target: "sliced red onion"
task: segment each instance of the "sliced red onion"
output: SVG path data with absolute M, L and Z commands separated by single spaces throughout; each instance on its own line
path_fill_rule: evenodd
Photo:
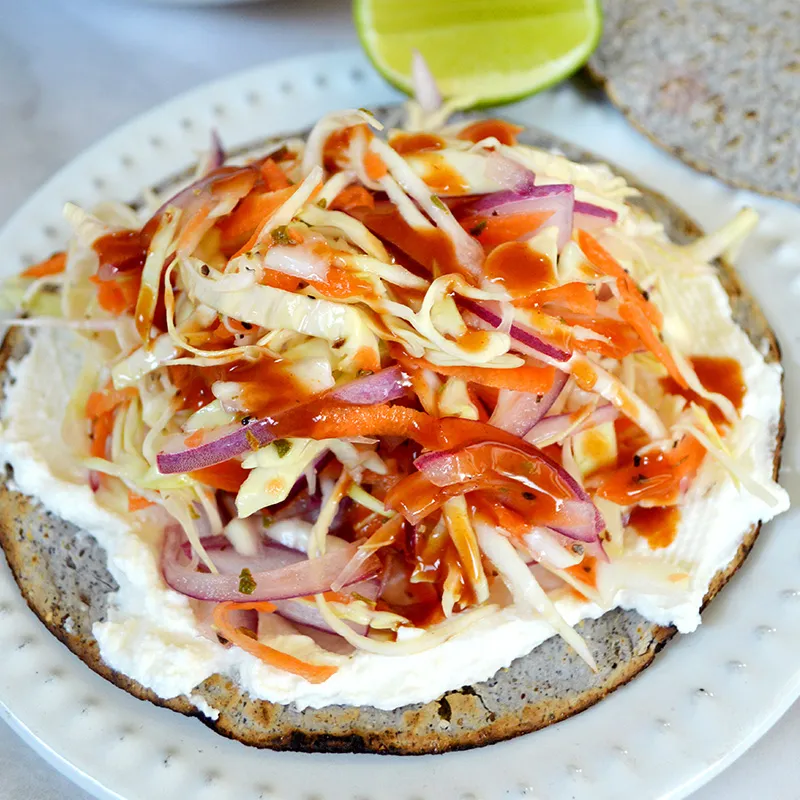
M 619 214 L 611 209 L 605 208 L 588 202 L 575 200 L 574 205 L 574 213 L 606 220 L 611 223 L 616 223 Z
M 568 379 L 568 374 L 556 370 L 553 385 L 546 393 L 541 394 L 504 390 L 500 391 L 497 404 L 488 422 L 492 425 L 515 435 L 522 437 L 530 431 L 548 411 L 556 401 Z
M 214 551 L 210 558 L 221 576 L 236 576 L 238 585 L 238 579 L 243 569 L 249 569 L 252 574 L 267 573 L 304 562 L 308 560 L 305 554 L 281 546 L 263 545 L 255 556 L 244 556 L 231 547 Z
M 272 506 L 265 510 L 268 515 L 269 522 L 266 528 L 271 528 L 273 524 L 287 520 L 298 520 L 310 522 L 317 518 L 322 502 L 322 498 L 319 492 L 311 494 L 301 489 L 294 497 L 290 496 L 282 503 Z M 266 535 L 271 537 L 269 530 L 265 530 Z
M 220 137 L 216 129 L 212 129 L 211 132 L 205 172 L 206 174 L 223 166 L 226 156 Z
M 480 448 L 491 447 L 501 450 L 519 453 L 536 466 L 525 476 L 496 473 L 501 476 L 533 486 L 537 469 L 544 470 L 572 495 L 568 498 L 555 498 L 559 504 L 559 512 L 563 517 L 563 524 L 549 526 L 554 530 L 572 539 L 587 542 L 595 542 L 605 527 L 601 516 L 587 493 L 564 468 L 542 453 L 495 442 L 484 442 L 452 450 L 427 452 L 416 459 L 414 465 L 433 484 L 442 488 L 477 480 L 485 474 L 485 470 L 475 474 L 472 470 L 470 451 Z
M 162 474 L 186 473 L 224 462 L 241 454 L 264 446 L 275 438 L 273 431 L 280 414 L 235 427 L 227 427 L 218 431 L 214 440 L 189 449 L 172 452 L 162 451 L 157 456 L 157 467 Z M 391 367 L 334 389 L 328 396 L 343 402 L 358 405 L 370 405 L 384 403 L 403 396 L 409 384 L 408 380 L 399 367 Z
M 425 59 L 419 51 L 415 49 L 412 52 L 412 79 L 414 96 L 423 111 L 431 113 L 439 109 L 442 103 L 442 98 L 434 77 Z
M 552 184 L 543 186 L 526 186 L 523 192 L 505 191 L 485 195 L 470 206 L 470 212 L 484 216 L 501 216 L 551 211 L 551 215 L 542 225 L 526 234 L 521 240 L 530 239 L 545 227 L 555 226 L 558 230 L 557 244 L 559 251 L 564 247 L 571 237 L 573 228 L 574 188 L 571 184 Z
M 485 196 L 495 198 L 495 205 L 500 195 L 508 196 L 507 202 L 523 199 L 526 194 L 535 188 L 535 174 L 515 160 L 494 151 L 487 158 L 485 171 L 487 176 L 508 191 L 495 193 Z M 485 202 L 485 198 L 477 203 Z M 493 207 L 492 203 L 487 207 Z
M 216 535 L 200 538 L 200 544 L 206 552 L 212 552 L 230 548 L 231 544 L 225 535 Z M 185 541 L 181 546 L 181 550 L 187 558 L 192 558 L 192 546 L 189 541 Z
M 222 564 L 226 570 L 234 570 L 225 574 L 201 573 L 191 568 L 182 557 L 180 532 L 174 526 L 166 530 L 162 554 L 162 571 L 166 582 L 173 590 L 195 599 L 220 602 L 227 601 L 249 602 L 278 600 L 306 596 L 329 591 L 331 584 L 355 553 L 356 545 L 333 549 L 320 558 L 310 559 L 287 549 L 267 547 L 261 555 L 252 559 L 244 558 L 232 550 L 215 553 L 218 560 L 224 555 Z M 250 569 L 255 588 L 249 595 L 239 592 L 240 575 L 234 571 L 237 567 Z M 364 571 L 351 582 L 358 583 L 376 574 L 380 564 L 376 559 L 365 565 Z
M 232 166 L 225 167 L 223 166 L 208 172 L 166 200 L 153 215 L 144 228 L 146 228 L 158 220 L 167 207 L 172 206 L 182 209 L 197 201 L 200 195 L 212 189 L 215 183 L 224 180 L 229 180 L 239 175 L 253 174 L 253 181 L 257 174 L 255 168 L 251 166 L 236 167 Z
M 512 339 L 512 350 L 536 357 L 544 356 L 559 362 L 565 362 L 569 360 L 571 354 L 545 342 L 527 327 L 516 322 L 511 325 L 509 333 Z M 459 303 L 473 315 L 479 321 L 478 326 L 484 329 L 499 329 L 503 324 L 502 316 L 491 308 L 490 303 L 473 301 L 465 298 L 460 298 Z
M 574 422 L 572 414 L 566 413 L 543 418 L 524 436 L 526 441 L 534 445 L 551 439 L 566 432 Z M 611 404 L 604 404 L 596 409 L 582 422 L 575 429 L 572 433 L 577 433 L 614 420 L 620 415 L 617 408 Z
M 326 622 L 317 608 L 316 603 L 303 599 L 273 600 L 278 614 L 293 622 L 331 633 L 336 633 Z M 347 594 L 356 593 L 368 600 L 376 600 L 380 583 L 373 580 L 354 584 L 348 588 Z M 361 635 L 366 635 L 368 626 L 350 621 L 345 621 L 351 628 Z
M 372 405 L 384 403 L 401 398 L 406 394 L 411 385 L 409 378 L 404 374 L 399 366 L 395 366 L 378 371 L 373 374 L 353 381 L 339 388 L 333 390 L 330 395 L 338 400 L 355 405 Z

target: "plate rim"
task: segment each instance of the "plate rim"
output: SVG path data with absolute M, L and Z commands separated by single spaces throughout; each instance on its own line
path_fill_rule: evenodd
M 63 196 L 64 184 L 73 181 L 72 175 L 81 173 L 90 174 L 94 172 L 91 162 L 104 152 L 125 153 L 124 142 L 133 138 L 144 141 L 142 135 L 150 130 L 159 130 L 159 121 L 166 117 L 174 121 L 178 119 L 183 109 L 201 101 L 206 103 L 212 98 L 223 98 L 236 86 L 252 85 L 268 77 L 283 76 L 295 76 L 298 71 L 316 73 L 317 78 L 326 70 L 331 70 L 331 61 L 338 62 L 336 69 L 353 74 L 359 73 L 364 77 L 352 83 L 360 85 L 362 92 L 365 84 L 369 84 L 367 92 L 374 96 L 370 103 L 384 102 L 394 94 L 377 81 L 377 76 L 371 76 L 367 62 L 358 50 L 347 50 L 335 54 L 327 53 L 317 56 L 301 57 L 260 66 L 201 86 L 164 103 L 125 124 L 90 147 L 67 164 L 42 186 L 17 210 L 0 230 L 0 243 L 6 243 L 10 237 L 13 242 L 17 229 L 30 225 L 27 218 L 36 214 L 45 204 L 50 208 L 55 198 L 50 195 Z M 683 796 L 715 775 L 742 753 L 768 729 L 792 703 L 800 692 L 800 671 L 799 669 L 769 709 L 746 734 L 740 737 L 735 745 L 703 769 L 689 781 L 671 789 L 661 796 Z M 97 792 L 99 788 L 104 792 L 103 796 L 117 797 L 121 796 L 104 787 L 65 756 L 60 754 L 46 743 L 47 734 L 33 726 L 28 726 L 25 720 L 15 717 L 6 701 L 4 667 L 0 666 L 0 700 L 5 716 L 11 719 L 14 728 L 29 742 L 39 742 L 39 752 L 44 751 L 45 757 L 80 785 L 90 791 Z M 570 98 L 571 87 L 563 87 L 547 94 L 546 101 L 555 106 L 564 105 L 563 99 L 568 97 L 568 102 L 575 102 L 575 97 Z M 123 177 L 106 183 L 101 192 L 108 196 L 120 196 L 112 190 L 127 179 Z M 273 132 L 261 130 L 259 135 L 265 138 L 280 130 L 295 129 L 297 125 L 277 126 Z M 590 711 L 559 724 L 556 728 L 580 722 Z M 504 745 L 495 745 L 481 750 L 467 751 L 466 755 L 491 752 Z M 166 175 L 177 173 L 192 160 L 187 157 L 186 164 L 174 164 Z M 547 732 L 543 731 L 533 736 L 524 737 L 526 744 L 534 745 L 537 739 Z M 785 346 L 785 361 L 788 361 L 789 344 L 787 338 L 778 333 L 778 338 Z M 527 106 L 534 102 L 526 101 L 510 110 L 510 116 L 523 116 L 517 113 L 518 108 Z M 601 709 L 626 689 L 621 689 L 594 709 Z M 589 117 L 597 114 L 598 108 L 591 108 L 585 112 Z M 565 136 L 563 132 L 552 131 L 563 138 L 574 142 L 571 136 Z M 182 150 L 184 155 L 188 149 L 182 135 Z M 726 187 L 722 187 L 727 195 L 736 193 Z M 349 756 L 333 756 L 337 759 L 360 758 Z M 694 176 L 700 182 L 709 180 L 703 176 Z M 518 786 L 522 797 L 530 794 Z M 626 162 L 620 165 L 630 171 L 631 167 Z M 3 576 L 8 576 L 8 567 L 4 565 Z M 39 625 L 38 621 L 31 616 L 30 622 Z M 429 757 L 418 757 L 412 761 L 421 761 Z M 195 128 L 201 127 L 203 123 L 197 121 Z M 678 650 L 677 643 L 669 650 Z M 164 155 L 162 142 L 162 159 L 170 157 Z M 600 155 L 608 155 L 593 148 Z M 645 177 L 641 182 L 650 183 Z M 684 207 L 679 198 L 677 204 Z M 769 525 L 768 532 L 775 526 Z M 576 144 L 586 146 L 586 142 Z M 215 735 L 208 730 L 210 737 Z M 195 134 L 193 142 L 198 141 Z M 365 757 L 375 759 L 374 755 Z M 44 630 L 46 637 L 51 636 Z M 13 265 L 8 271 L 14 271 Z M 16 584 L 12 586 L 16 593 Z M 490 753 L 489 761 L 493 760 Z

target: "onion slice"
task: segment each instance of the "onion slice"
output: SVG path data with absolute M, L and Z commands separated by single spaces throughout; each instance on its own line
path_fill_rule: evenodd
M 511 325 L 509 332 L 512 340 L 512 350 L 536 357 L 546 357 L 558 362 L 567 362 L 571 354 L 542 340 L 530 329 L 516 322 Z M 502 315 L 498 313 L 486 302 L 477 302 L 461 297 L 458 302 L 479 321 L 478 326 L 485 329 L 500 329 L 503 323 Z
M 525 441 L 538 446 L 542 446 L 556 442 L 567 432 L 574 434 L 614 420 L 619 416 L 619 410 L 610 404 L 604 404 L 593 411 L 571 431 L 574 420 L 573 414 L 566 413 L 543 418 L 524 435 Z
M 540 421 L 553 405 L 561 393 L 568 379 L 568 374 L 556 370 L 553 384 L 549 390 L 542 395 L 531 393 L 504 390 L 500 391 L 497 404 L 489 420 L 489 424 L 521 437 L 525 436 Z
M 428 452 L 417 458 L 413 464 L 431 483 L 440 488 L 468 486 L 473 482 L 478 485 L 495 476 L 500 480 L 512 480 L 555 499 L 559 518 L 550 528 L 572 539 L 589 543 L 596 543 L 605 526 L 600 515 L 588 494 L 563 467 L 533 448 L 516 447 L 498 442 L 482 442 L 450 450 Z
M 279 413 L 274 417 L 269 417 L 222 431 L 218 438 L 191 448 L 174 452 L 161 451 L 156 457 L 158 469 L 163 474 L 187 473 L 226 461 L 243 453 L 263 447 L 275 438 L 273 431 L 280 417 Z M 356 380 L 332 390 L 327 397 L 355 405 L 370 405 L 384 403 L 404 396 L 409 386 L 408 380 L 399 367 L 395 366 Z
M 309 559 L 284 548 L 266 547 L 261 555 L 251 559 L 243 557 L 232 550 L 216 552 L 214 561 L 226 571 L 218 574 L 198 572 L 182 558 L 180 533 L 173 525 L 166 530 L 162 554 L 162 570 L 165 581 L 172 589 L 186 596 L 199 600 L 249 602 L 295 598 L 329 591 L 332 583 L 355 553 L 355 545 L 333 549 L 320 558 Z M 240 579 L 236 567 L 249 569 L 255 586 L 250 594 L 239 592 Z M 375 574 L 380 564 L 374 560 L 364 565 L 364 569 L 351 582 L 357 583 Z
M 423 111 L 430 113 L 438 110 L 442 103 L 442 98 L 434 77 L 424 57 L 418 50 L 414 49 L 412 53 L 412 77 L 414 96 Z
M 522 191 L 504 191 L 484 195 L 469 207 L 469 213 L 484 216 L 503 216 L 544 212 L 551 212 L 550 216 L 538 227 L 526 233 L 522 239 L 526 240 L 531 238 L 544 228 L 554 226 L 558 229 L 557 247 L 560 252 L 572 236 L 574 208 L 574 187 L 570 184 L 556 184 L 536 186 L 531 182 L 522 185 Z

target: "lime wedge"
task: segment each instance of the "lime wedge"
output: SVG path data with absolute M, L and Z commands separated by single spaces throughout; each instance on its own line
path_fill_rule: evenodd
M 418 49 L 426 60 L 444 97 L 469 99 L 473 105 L 486 105 L 512 101 L 547 87 L 568 76 L 584 64 L 598 43 L 602 30 L 602 17 L 599 0 L 354 0 L 355 24 L 362 43 L 378 71 L 391 83 L 406 93 L 412 92 L 411 71 L 412 50 Z

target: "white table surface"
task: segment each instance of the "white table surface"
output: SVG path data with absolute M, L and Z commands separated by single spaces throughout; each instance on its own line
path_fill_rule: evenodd
M 203 82 L 252 65 L 293 55 L 345 48 L 357 42 L 351 22 L 349 0 L 288 0 L 224 7 L 168 7 L 121 0 L 0 0 L 0 223 L 53 172 L 113 128 L 150 107 Z M 698 800 L 747 800 L 760 795 L 773 800 L 800 799 L 800 702 L 773 729 L 743 757 L 694 796 Z M 46 764 L 4 724 L 0 725 L 0 800 L 82 800 L 89 797 Z

